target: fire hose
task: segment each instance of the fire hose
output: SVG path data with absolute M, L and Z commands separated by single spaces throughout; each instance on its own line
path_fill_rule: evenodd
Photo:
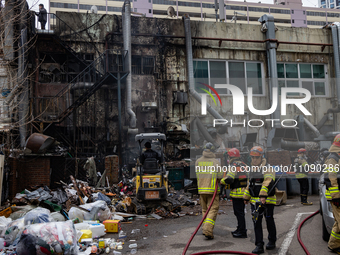
M 206 212 L 202 218 L 199 224 L 192 235 L 185 247 L 183 251 L 182 255 L 185 255 L 193 239 L 197 233 L 210 210 L 217 194 L 218 188 L 218 182 L 216 182 L 215 190 L 210 204 Z M 234 254 L 249 255 L 253 255 L 253 253 L 250 253 L 238 251 L 232 251 L 216 250 L 214 251 L 206 251 L 190 254 L 192 255 L 196 255 L 217 254 Z M 311 255 L 310 254 L 303 242 L 302 243 L 300 232 L 302 227 L 305 222 L 319 213 L 319 210 L 309 216 L 301 222 L 298 228 L 297 235 L 298 240 L 303 249 L 307 255 Z
M 309 216 L 301 222 L 298 228 L 297 234 L 297 238 L 301 246 L 307 255 L 310 255 L 310 253 L 307 249 L 303 242 L 302 243 L 300 232 L 303 225 L 306 221 L 313 217 L 320 212 L 319 210 L 315 212 Z
M 197 233 L 210 210 L 217 194 L 218 188 L 218 182 L 216 182 L 215 190 L 210 204 L 206 212 L 202 218 L 199 224 L 192 235 L 185 247 L 185 248 L 183 251 L 182 255 L 185 255 L 190 245 L 190 244 Z M 215 254 L 234 254 L 249 255 L 253 255 L 253 253 L 250 253 L 238 251 L 229 251 L 218 250 L 214 251 L 207 251 L 190 254 L 192 255 L 196 255 Z

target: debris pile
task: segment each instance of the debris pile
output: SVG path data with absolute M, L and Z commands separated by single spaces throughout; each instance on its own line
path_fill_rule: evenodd
M 54 253 L 61 254 L 99 254 L 104 252 L 119 255 L 124 246 L 124 241 L 127 235 L 122 229 L 122 223 L 131 223 L 136 219 L 152 219 L 175 218 L 187 215 L 197 215 L 201 212 L 197 205 L 197 201 L 190 198 L 191 194 L 170 189 L 167 199 L 146 205 L 139 203 L 135 197 L 134 179 L 126 175 L 122 181 L 116 185 L 104 188 L 98 188 L 91 186 L 86 182 L 78 180 L 70 176 L 70 184 L 60 181 L 59 187 L 52 190 L 46 186 L 41 187 L 37 186 L 29 187 L 16 195 L 0 212 L 0 249 L 7 254 L 50 254 Z M 129 243 L 128 247 L 131 254 L 137 253 L 137 243 Z M 149 213 L 148 216 L 135 214 L 141 206 L 144 214 Z M 138 234 L 139 229 L 134 229 L 132 235 Z M 113 239 L 111 234 L 117 234 Z

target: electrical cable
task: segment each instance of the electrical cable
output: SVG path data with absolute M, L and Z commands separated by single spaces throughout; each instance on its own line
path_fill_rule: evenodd
M 321 211 L 319 210 L 313 213 L 313 214 L 309 216 L 301 222 L 298 228 L 297 234 L 297 238 L 301 246 L 307 255 L 310 255 L 310 253 L 302 241 L 300 233 L 302 227 L 305 222 L 309 219 L 313 217 Z
M 218 182 L 216 182 L 215 190 L 210 204 L 207 210 L 196 229 L 189 240 L 184 249 L 182 255 L 185 255 L 190 245 L 190 244 L 197 233 L 206 217 L 209 212 L 211 208 L 215 198 L 217 194 L 218 188 Z M 215 251 L 207 251 L 190 254 L 192 255 L 196 255 L 215 254 L 234 254 L 249 255 L 253 255 L 253 253 L 244 252 L 238 251 L 230 251 L 219 250 Z

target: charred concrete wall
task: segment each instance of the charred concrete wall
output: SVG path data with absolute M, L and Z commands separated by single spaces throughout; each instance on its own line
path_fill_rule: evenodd
M 149 74 L 132 74 L 132 103 L 133 109 L 137 114 L 137 125 L 140 132 L 151 131 L 156 127 L 160 126 L 162 121 L 166 121 L 189 125 L 189 114 L 200 114 L 200 105 L 190 104 L 185 106 L 173 104 L 173 91 L 179 91 L 188 92 L 186 54 L 184 36 L 184 26 L 181 20 L 132 17 L 132 56 L 154 57 L 154 71 Z M 313 115 L 306 118 L 316 125 L 324 115 L 328 109 L 334 107 L 336 102 L 336 89 L 334 83 L 330 78 L 334 77 L 334 71 L 332 51 L 332 47 L 323 48 L 319 46 L 287 44 L 279 44 L 277 51 L 277 62 L 293 63 L 326 64 L 328 79 L 326 87 L 327 95 L 322 97 L 313 97 L 305 106 Z M 107 48 L 122 48 L 122 35 L 121 16 L 92 14 L 70 13 L 58 12 L 58 16 L 86 38 L 97 45 L 98 49 L 103 50 Z M 264 43 L 238 42 L 211 40 L 203 40 L 193 40 L 193 53 L 194 59 L 249 61 L 262 62 L 264 77 L 268 77 L 267 55 Z M 237 24 L 191 21 L 192 36 L 196 37 L 217 38 L 227 38 L 265 41 L 265 36 L 261 31 L 261 25 Z M 110 120 L 103 129 L 103 118 L 99 115 L 92 119 L 100 132 L 97 132 L 97 139 L 108 139 L 117 143 L 117 108 L 113 102 L 107 109 L 107 101 L 115 102 L 116 98 L 115 91 L 108 95 L 101 89 L 88 103 L 97 109 L 100 114 L 106 112 L 106 118 Z M 332 43 L 330 30 L 324 29 L 297 28 L 277 27 L 276 36 L 278 41 L 295 42 Z M 229 129 L 226 139 L 238 141 L 240 136 L 240 131 L 255 132 L 259 134 L 259 141 L 262 145 L 269 129 L 268 126 L 258 129 L 247 128 Z M 264 94 L 260 96 L 254 96 L 254 108 L 259 109 L 270 109 L 269 90 L 269 85 L 267 81 L 264 85 Z M 232 95 L 222 95 L 223 108 L 216 107 L 226 119 L 241 120 L 232 115 Z M 294 106 L 288 106 L 286 115 L 281 118 L 291 119 L 302 112 Z M 334 118 L 334 121 L 327 121 L 325 131 L 329 131 L 340 124 L 340 118 Z M 123 90 L 123 124 L 126 125 L 128 118 L 124 112 L 125 90 Z M 157 107 L 146 110 L 141 104 L 154 102 Z M 249 113 L 248 118 L 253 119 L 260 118 Z M 79 51 L 85 51 L 81 47 L 81 42 L 79 42 Z M 249 111 L 246 104 L 245 111 Z M 55 30 L 62 34 L 63 31 Z M 265 115 L 262 119 L 269 118 Z

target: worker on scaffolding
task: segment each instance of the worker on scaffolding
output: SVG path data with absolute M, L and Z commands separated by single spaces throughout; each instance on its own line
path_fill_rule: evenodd
M 312 205 L 313 203 L 307 201 L 307 197 L 309 189 L 309 185 L 306 166 L 308 165 L 307 160 L 307 155 L 306 157 L 307 152 L 305 148 L 300 148 L 298 151 L 297 157 L 294 161 L 295 172 L 295 176 L 297 179 L 300 185 L 301 204 L 306 205 Z
M 216 185 L 218 185 L 219 181 L 222 177 L 223 173 L 222 171 L 218 171 L 219 162 L 216 158 L 214 153 L 215 147 L 212 143 L 208 142 L 204 147 L 203 155 L 196 161 L 195 165 L 196 177 L 197 175 L 198 192 L 200 195 L 200 202 L 202 209 L 202 215 L 204 216 L 212 200 Z M 214 238 L 213 231 L 219 208 L 219 195 L 220 191 L 218 186 L 218 192 L 216 195 L 210 210 L 203 222 L 203 234 L 209 240 Z
M 276 236 L 276 228 L 273 215 L 274 213 L 274 207 L 276 203 L 276 199 L 274 186 L 275 178 L 275 172 L 273 168 L 268 165 L 265 158 L 263 149 L 259 146 L 255 146 L 250 150 L 251 162 L 249 177 L 249 183 L 245 191 L 243 198 L 246 205 L 250 200 L 252 213 L 253 214 L 257 213 L 258 217 L 254 222 L 255 238 L 255 243 L 256 247 L 251 253 L 258 254 L 264 253 L 263 231 L 262 226 L 262 220 L 264 214 L 265 216 L 268 233 L 268 239 L 269 241 L 266 246 L 267 250 L 275 249 L 277 237 Z
M 243 197 L 246 186 L 247 188 L 248 180 L 246 170 L 246 164 L 240 160 L 240 151 L 236 148 L 232 148 L 227 152 L 229 164 L 228 168 L 228 172 L 226 177 L 222 178 L 221 183 L 223 185 L 230 185 L 231 191 L 230 195 L 232 199 L 234 214 L 237 219 L 237 229 L 231 233 L 234 238 L 247 238 L 247 234 L 245 218 L 245 205 L 243 201 Z
M 338 174 L 340 166 L 340 133 L 335 138 L 329 150 L 330 154 L 326 158 L 325 162 L 326 168 L 322 171 L 326 172 L 324 181 L 326 185 L 326 191 L 325 193 L 326 199 L 330 201 L 331 203 L 333 214 L 335 220 L 330 237 L 328 244 L 328 248 L 333 252 L 340 254 L 340 205 L 339 178 Z

